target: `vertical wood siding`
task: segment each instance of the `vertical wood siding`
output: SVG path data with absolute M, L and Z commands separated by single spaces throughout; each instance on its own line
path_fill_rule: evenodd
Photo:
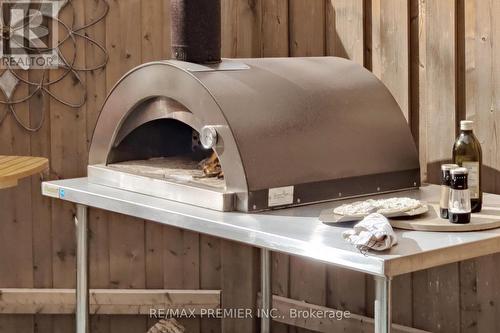
M 500 154 L 497 131 L 500 121 L 500 20 L 500 3 L 496 0 L 222 0 L 222 52 L 224 57 L 272 57 L 333 55 L 348 58 L 372 70 L 391 91 L 409 122 L 419 149 L 423 179 L 437 182 L 439 165 L 451 158 L 451 148 L 459 120 L 465 118 L 475 120 L 484 155 L 484 189 L 500 194 Z M 91 209 L 90 214 L 90 279 L 92 288 L 189 288 L 222 289 L 224 307 L 253 307 L 259 287 L 258 251 L 247 246 L 98 210 Z M 23 120 L 35 124 L 44 109 L 48 118 L 41 130 L 34 134 L 24 133 L 9 116 L 0 129 L 0 154 L 38 155 L 51 158 L 51 179 L 84 176 L 92 133 L 104 99 L 117 80 L 128 70 L 144 62 L 169 58 L 170 41 L 169 0 L 109 0 L 111 8 L 107 20 L 87 30 L 88 34 L 105 44 L 110 54 L 110 61 L 106 69 L 82 75 L 89 94 L 87 104 L 77 112 L 58 103 L 37 96 L 18 109 Z M 16 188 L 0 192 L 0 287 L 70 288 L 75 286 L 74 206 L 40 196 L 40 177 L 33 177 Z M 394 283 L 394 320 L 399 323 L 436 332 L 495 332 L 500 330 L 500 254 L 398 277 Z M 369 315 L 373 315 L 373 281 L 364 275 L 280 254 L 272 254 L 274 294 Z M 74 332 L 72 316 L 0 316 L 0 333 Z M 96 316 L 91 319 L 92 332 L 107 333 L 143 332 L 155 322 L 144 317 Z M 259 323 L 254 320 L 195 320 L 183 321 L 190 332 L 255 332 Z M 99 1 L 74 0 L 77 22 L 87 22 L 98 16 L 103 8 Z M 100 61 L 101 54 L 91 45 L 78 41 L 79 64 L 89 66 Z M 52 88 L 53 92 L 67 99 L 78 99 L 80 92 L 69 77 Z M 274 333 L 305 331 L 274 322 Z M 40 79 L 40 74 L 33 70 L 29 75 L 30 80 Z M 29 88 L 21 86 L 19 93 Z

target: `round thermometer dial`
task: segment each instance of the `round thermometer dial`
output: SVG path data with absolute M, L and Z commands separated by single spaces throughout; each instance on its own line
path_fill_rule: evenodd
M 217 132 L 215 128 L 211 126 L 204 126 L 201 130 L 200 136 L 200 140 L 202 144 L 205 149 L 210 149 L 214 148 L 217 143 L 218 136 Z

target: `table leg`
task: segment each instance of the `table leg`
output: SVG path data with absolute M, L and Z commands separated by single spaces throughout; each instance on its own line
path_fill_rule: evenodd
M 272 307 L 272 296 L 271 273 L 271 251 L 267 249 L 261 249 L 261 295 L 262 299 L 261 316 L 261 333 L 271 333 L 271 324 L 270 311 Z
M 81 205 L 77 205 L 77 210 L 75 222 L 76 226 L 77 254 L 77 276 L 76 299 L 76 333 L 89 333 L 89 320 L 88 316 L 89 312 L 89 303 L 88 299 L 89 295 L 88 282 L 88 221 L 87 217 L 88 211 L 87 206 Z
M 390 333 L 392 321 L 391 316 L 392 305 L 391 304 L 391 278 L 387 277 L 383 277 L 375 276 L 375 302 L 374 307 L 375 313 L 374 317 L 375 325 L 375 333 Z

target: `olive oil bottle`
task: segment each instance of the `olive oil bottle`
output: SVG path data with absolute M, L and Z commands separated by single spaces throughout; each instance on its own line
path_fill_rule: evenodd
M 473 213 L 481 211 L 482 205 L 481 173 L 482 159 L 482 151 L 479 141 L 474 134 L 473 131 L 474 122 L 465 120 L 460 122 L 460 133 L 453 147 L 453 162 L 458 165 L 467 169 L 468 171 L 468 185 L 470 193 L 471 203 L 471 208 Z

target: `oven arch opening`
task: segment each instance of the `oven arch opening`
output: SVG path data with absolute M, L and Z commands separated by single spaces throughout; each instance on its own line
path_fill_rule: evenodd
M 160 118 L 143 123 L 123 136 L 116 140 L 108 156 L 107 167 L 113 170 L 135 175 L 188 184 L 194 186 L 213 188 L 219 190 L 226 190 L 226 184 L 219 159 L 215 151 L 211 149 L 206 149 L 201 145 L 199 132 L 194 128 L 178 119 L 170 118 Z
M 144 123 L 132 131 L 113 146 L 109 154 L 107 164 L 114 164 L 134 160 L 145 160 L 157 158 L 165 158 L 177 156 L 183 156 L 199 162 L 212 155 L 213 150 L 208 150 L 203 148 L 199 140 L 199 132 L 186 124 L 178 120 L 169 118 L 163 118 Z

